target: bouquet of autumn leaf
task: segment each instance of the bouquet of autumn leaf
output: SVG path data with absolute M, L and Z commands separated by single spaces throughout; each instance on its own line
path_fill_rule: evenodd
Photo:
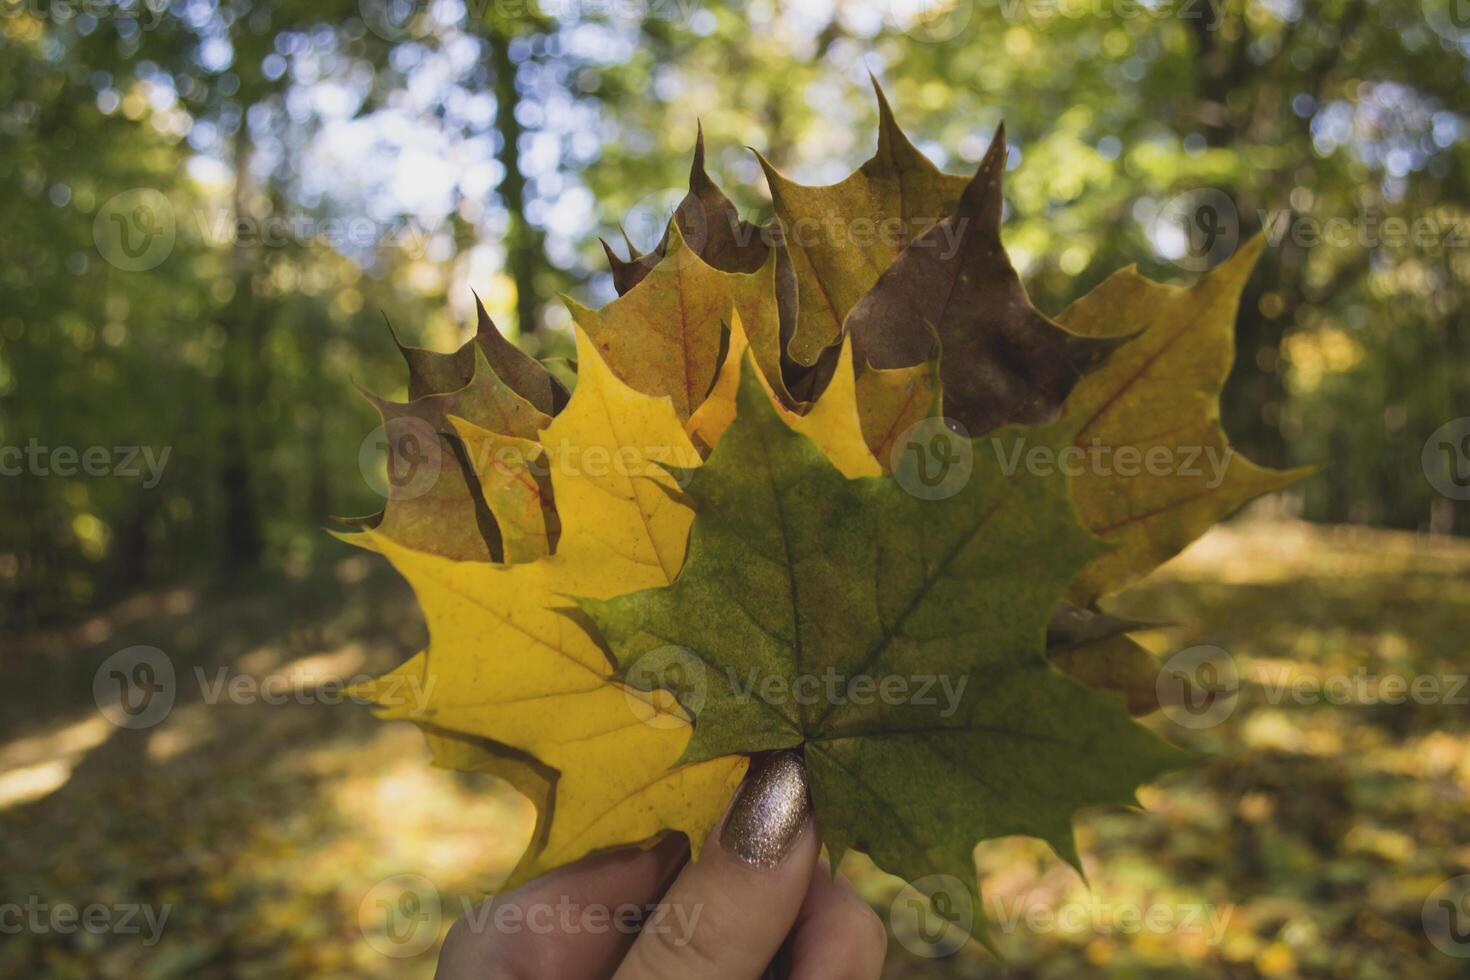
M 686 196 L 654 251 L 624 260 L 606 246 L 619 298 L 597 311 L 570 302 L 578 348 L 573 388 L 501 337 L 481 307 L 478 334 L 452 355 L 401 346 L 410 371 L 408 403 L 375 400 L 388 433 L 390 473 L 427 458 L 348 539 L 383 554 L 413 586 L 429 627 L 429 649 L 357 692 L 424 730 L 438 764 L 501 776 L 536 803 L 539 821 L 510 885 L 599 851 L 686 834 L 695 849 L 721 817 L 753 754 L 792 747 L 804 754 L 816 822 L 835 864 L 850 847 L 909 881 L 942 872 L 974 884 L 973 845 L 1012 833 L 1038 836 L 1076 867 L 1072 815 L 1082 806 L 1135 803 L 1135 788 L 1189 758 L 1131 719 L 1156 707 L 1156 664 L 1097 601 L 1144 575 L 1251 497 L 1288 485 L 1303 474 L 1266 471 L 1231 453 L 1217 417 L 1239 295 L 1261 247 L 1258 239 L 1188 289 L 1158 284 L 1123 269 L 1052 320 L 1032 307 L 1000 241 L 1005 140 L 999 132 L 973 178 L 941 174 L 900 132 L 880 91 L 878 153 L 838 185 L 796 185 L 762 159 L 777 219 L 767 228 L 746 223 L 705 171 L 701 135 Z M 1208 451 L 1230 461 L 1223 475 L 1202 468 L 1129 476 L 1096 461 L 1099 447 L 1182 459 Z

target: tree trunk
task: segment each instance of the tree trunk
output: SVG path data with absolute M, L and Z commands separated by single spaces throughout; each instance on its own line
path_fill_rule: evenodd
M 497 156 L 505 175 L 496 190 L 507 213 L 505 240 L 507 270 L 515 283 L 517 327 L 522 335 L 532 335 L 539 329 L 541 306 L 538 295 L 537 277 L 544 261 L 542 235 L 526 221 L 526 181 L 519 164 L 519 143 L 523 130 L 515 112 L 519 97 L 516 66 L 510 57 L 511 29 L 497 21 L 490 26 L 487 39 L 490 54 L 496 103 L 496 128 L 501 140 Z

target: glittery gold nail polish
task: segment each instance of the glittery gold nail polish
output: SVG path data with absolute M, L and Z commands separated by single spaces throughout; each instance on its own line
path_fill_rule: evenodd
M 784 751 L 770 755 L 748 775 L 733 801 L 720 836 L 720 842 L 724 849 L 746 863 L 767 870 L 778 867 L 805 825 L 809 811 L 808 795 L 804 765 L 800 756 L 794 752 Z

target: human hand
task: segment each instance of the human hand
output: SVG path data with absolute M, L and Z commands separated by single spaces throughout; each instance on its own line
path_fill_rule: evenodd
M 800 980 L 876 980 L 881 974 L 887 935 L 881 920 L 844 880 L 832 877 L 819 860 L 820 844 L 811 818 L 804 769 L 799 755 L 782 751 L 755 763 L 720 826 L 712 832 L 697 862 L 689 862 L 687 842 L 676 834 L 647 851 L 628 851 L 587 859 L 482 904 L 455 924 L 444 943 L 435 980 L 507 980 L 511 978 L 650 980 L 746 980 L 767 975 Z

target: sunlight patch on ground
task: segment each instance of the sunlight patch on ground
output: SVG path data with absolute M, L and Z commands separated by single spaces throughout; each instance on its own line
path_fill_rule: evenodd
M 0 747 L 0 809 L 42 798 L 65 785 L 73 769 L 87 753 L 108 740 L 117 730 L 107 719 L 99 714 L 40 734 L 20 738 Z
M 34 765 L 10 770 L 0 775 L 0 809 L 39 799 L 61 788 L 70 778 L 73 766 L 70 761 L 59 759 Z

